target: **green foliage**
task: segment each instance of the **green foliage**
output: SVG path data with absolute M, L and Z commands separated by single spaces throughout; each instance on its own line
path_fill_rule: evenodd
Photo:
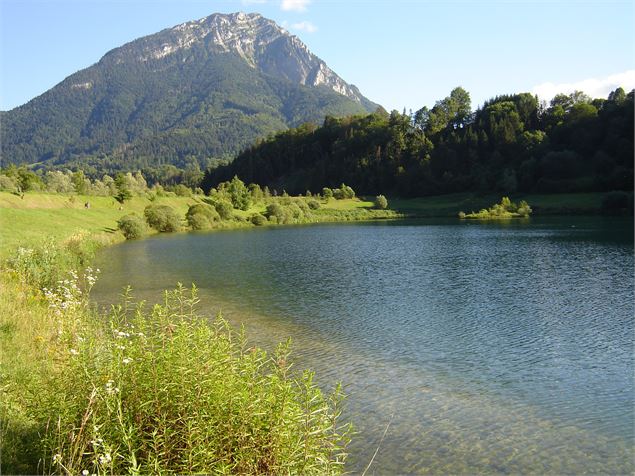
M 192 190 L 186 186 L 182 184 L 178 184 L 174 186 L 173 186 L 170 191 L 172 191 L 177 195 L 175 196 L 187 197 L 191 197 L 192 195 Z
M 203 203 L 199 203 L 190 206 L 186 214 L 186 219 L 190 227 L 194 230 L 203 230 L 211 228 L 216 222 L 220 221 L 220 216 L 214 207 L 208 204 Z
M 115 198 L 118 202 L 122 204 L 132 198 L 132 193 L 129 182 L 126 180 L 126 176 L 122 173 L 118 173 L 114 180 L 114 184 L 116 188 L 117 192 Z
M 333 198 L 333 190 L 327 187 L 324 187 L 322 190 L 322 194 L 323 198 L 327 201 L 332 198 Z
M 222 220 L 228 220 L 232 219 L 234 207 L 230 201 L 222 199 L 217 199 L 210 201 L 215 208 L 217 212 Z
M 276 134 L 243 151 L 232 163 L 206 172 L 204 189 L 237 175 L 248 181 L 284 188 L 293 194 L 345 182 L 362 194 L 392 193 L 402 198 L 470 191 L 476 193 L 566 193 L 633 189 L 633 92 L 612 92 L 607 100 L 592 100 L 579 93 L 556 97 L 549 108 L 541 107 L 536 97 L 528 93 L 498 96 L 486 102 L 475 112 L 470 111 L 469 93 L 456 87 L 450 95 L 430 110 L 424 107 L 412 117 L 394 111 L 389 115 L 379 112 L 364 116 L 355 116 L 338 119 L 327 116 L 320 128 L 300 127 Z M 346 196 L 341 189 L 335 189 L 336 198 Z M 329 199 L 332 191 L 323 189 L 323 197 Z
M 140 238 L 146 234 L 146 223 L 144 219 L 135 214 L 128 214 L 119 219 L 117 223 L 118 229 L 122 232 L 126 239 L 136 239 Z
M 18 190 L 18 185 L 14 178 L 8 176 L 0 173 L 0 191 L 4 191 L 12 193 L 17 193 L 19 189 Z
M 267 224 L 267 218 L 261 214 L 259 213 L 255 213 L 257 214 L 252 215 L 250 219 L 251 223 L 257 226 L 262 226 L 266 224 Z
M 87 266 L 92 260 L 99 244 L 89 239 L 82 233 L 77 233 L 60 245 L 56 244 L 52 239 L 45 239 L 40 245 L 28 248 L 19 247 L 14 255 L 7 260 L 7 268 L 13 273 L 19 277 L 22 282 L 39 290 L 50 289 L 57 287 L 58 283 L 68 278 L 69 271 L 76 274 L 79 269 Z
M 477 213 L 474 212 L 467 214 L 461 211 L 458 215 L 460 219 L 482 219 L 486 220 L 493 219 L 505 219 L 522 217 L 523 218 L 527 218 L 532 212 L 532 210 L 528 203 L 524 200 L 518 205 L 506 196 L 502 198 L 500 203 L 494 205 L 488 209 L 482 209 Z
M 251 206 L 252 200 L 252 196 L 250 192 L 243 182 L 235 175 L 229 183 L 219 184 L 219 190 L 226 191 L 231 201 L 234 208 L 241 210 L 246 210 Z
M 197 293 L 180 287 L 166 294 L 164 302 L 149 309 L 126 294 L 121 304 L 112 307 L 108 314 L 98 314 L 87 298 L 96 277 L 92 271 L 67 273 L 82 261 L 75 252 L 91 247 L 79 238 L 69 248 L 47 243 L 40 249 L 20 253 L 12 259 L 12 273 L 23 285 L 10 287 L 17 314 L 2 319 L 16 334 L 9 348 L 3 347 L 3 398 L 0 402 L 3 418 L 3 467 L 7 472 L 85 474 L 237 473 L 242 474 L 341 474 L 352 429 L 340 420 L 342 395 L 339 385 L 328 395 L 319 389 L 311 372 L 297 373 L 291 371 L 288 342 L 269 354 L 248 344 L 243 333 L 233 330 L 220 315 L 214 322 L 196 312 Z M 23 284 L 37 288 L 50 283 L 43 296 Z M 3 275 L 3 292 L 9 289 L 8 275 Z M 4 366 L 8 362 L 20 362 L 17 368 Z M 28 326 L 19 321 L 28 315 Z M 55 281 L 57 273 L 67 277 Z M 26 351 L 33 359 L 22 359 Z
M 174 209 L 167 205 L 153 205 L 146 206 L 144 213 L 145 218 L 149 226 L 160 232 L 175 232 L 180 230 L 181 226 L 181 219 Z
M 310 210 L 316 210 L 320 208 L 320 204 L 317 200 L 313 199 L 311 199 L 307 201 L 307 204 Z
M 375 200 L 374 204 L 375 208 L 383 210 L 384 209 L 388 208 L 388 202 L 385 196 L 383 195 L 378 195 L 375 199 Z

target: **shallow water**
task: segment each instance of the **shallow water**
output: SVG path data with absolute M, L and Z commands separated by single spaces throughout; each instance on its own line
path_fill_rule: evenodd
M 104 271 L 92 295 L 97 303 L 111 303 L 126 284 L 132 285 L 138 297 L 157 301 L 161 291 L 180 282 L 199 286 L 202 310 L 212 315 L 220 311 L 233 322 L 244 322 L 251 340 L 266 347 L 292 336 L 296 367 L 315 369 L 321 382 L 342 381 L 349 396 L 347 415 L 359 430 L 351 449 L 350 471 L 362 471 L 374 454 L 386 426 L 391 423 L 369 473 L 633 473 L 635 440 L 634 385 L 634 265 L 632 220 L 575 217 L 489 223 L 434 220 L 309 226 L 161 236 L 106 249 L 98 259 Z

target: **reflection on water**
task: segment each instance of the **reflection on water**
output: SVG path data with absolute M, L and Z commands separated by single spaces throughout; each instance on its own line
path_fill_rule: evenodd
M 100 258 L 105 269 L 92 297 L 99 303 L 112 302 L 125 284 L 132 284 L 138 297 L 155 301 L 160 291 L 181 282 L 199 285 L 203 309 L 212 315 L 220 310 L 233 323 L 244 322 L 250 339 L 266 347 L 292 336 L 297 367 L 315 369 L 321 382 L 343 381 L 348 394 L 348 417 L 354 421 L 359 433 L 352 446 L 351 471 L 363 469 L 376 449 L 387 423 L 392 422 L 371 469 L 378 473 L 582 473 L 632 473 L 634 441 L 633 336 L 634 327 L 633 222 L 577 218 L 485 223 L 469 223 L 437 220 L 282 228 L 159 237 L 106 249 Z

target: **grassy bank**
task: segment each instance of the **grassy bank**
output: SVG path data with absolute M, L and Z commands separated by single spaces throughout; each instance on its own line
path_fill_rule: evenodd
M 91 235 L 99 234 L 106 235 L 111 242 L 123 239 L 117 231 L 117 222 L 122 216 L 134 213 L 143 216 L 144 209 L 149 205 L 166 205 L 172 207 L 183 218 L 191 204 L 204 203 L 205 197 L 201 196 L 185 197 L 161 197 L 150 200 L 144 196 L 136 196 L 121 205 L 112 197 L 87 196 L 39 193 L 27 193 L 22 197 L 5 192 L 0 192 L 0 258 L 5 258 L 19 246 L 29 246 L 39 242 L 45 236 L 52 237 L 55 241 L 60 242 L 81 231 Z M 303 223 L 393 218 L 399 215 L 392 210 L 373 210 L 373 202 L 357 199 L 331 200 L 301 220 Z M 265 213 L 267 204 L 263 200 L 253 205 L 247 210 L 233 210 L 233 219 L 218 225 L 224 228 L 237 228 L 251 225 L 247 219 L 257 213 Z M 271 200 L 281 202 L 285 198 L 279 197 Z M 89 203 L 91 208 L 85 208 L 85 203 Z
M 287 344 L 271 355 L 249 345 L 242 333 L 234 330 L 219 315 L 215 320 L 196 311 L 196 290 L 179 289 L 166 293 L 164 304 L 148 309 L 128 298 L 106 314 L 99 314 L 89 305 L 88 294 L 96 275 L 89 265 L 97 248 L 124 239 L 116 229 L 117 219 L 134 211 L 141 215 L 150 200 L 137 196 L 121 207 L 110 198 L 35 194 L 26 194 L 24 198 L 2 193 L 0 199 L 2 274 L 0 278 L 0 371 L 2 382 L 0 389 L 0 472 L 7 474 L 62 473 L 67 474 L 176 473 L 267 474 L 275 473 L 328 474 L 342 472 L 351 427 L 339 421 L 341 396 L 338 386 L 328 395 L 318 389 L 310 372 L 292 372 Z M 358 201 L 350 201 L 350 209 L 342 202 L 332 217 L 327 210 L 318 219 L 350 219 L 360 207 Z M 196 198 L 166 197 L 153 201 L 171 206 L 182 216 Z M 223 226 L 253 226 L 237 213 Z

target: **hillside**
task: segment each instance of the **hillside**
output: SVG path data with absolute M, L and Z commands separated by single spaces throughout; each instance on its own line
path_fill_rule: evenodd
M 183 165 L 186 157 L 194 157 L 203 167 L 213 158 L 230 157 L 258 138 L 309 121 L 322 121 L 325 115 L 341 116 L 375 110 L 377 106 L 362 95 L 356 87 L 347 83 L 329 68 L 324 61 L 312 54 L 302 42 L 272 21 L 257 14 L 215 14 L 197 21 L 191 21 L 133 41 L 105 54 L 99 62 L 70 76 L 50 90 L 24 105 L 1 114 L 2 163 L 75 164 L 104 170 L 131 169 L 167 164 Z

